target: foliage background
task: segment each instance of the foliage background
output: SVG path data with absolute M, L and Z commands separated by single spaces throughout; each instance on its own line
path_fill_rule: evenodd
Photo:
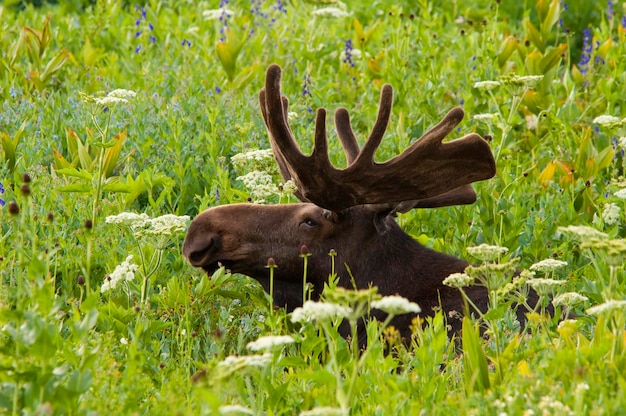
M 500 325 L 498 342 L 488 333 L 469 355 L 489 358 L 488 383 L 482 385 L 464 377 L 469 370 L 446 336 L 441 314 L 407 347 L 396 345 L 397 354 L 383 355 L 386 340 L 371 339 L 372 353 L 360 362 L 348 344 L 335 337 L 344 364 L 360 374 L 348 400 L 353 414 L 541 413 L 612 414 L 624 413 L 624 308 L 597 318 L 584 307 L 625 299 L 622 239 L 625 233 L 624 200 L 618 192 L 624 188 L 626 34 L 625 4 L 618 2 L 552 1 L 346 2 L 262 1 L 180 2 L 154 1 L 140 4 L 111 0 L 87 2 L 76 0 L 56 3 L 7 1 L 0 8 L 0 133 L 1 231 L 0 250 L 0 409 L 12 414 L 203 413 L 237 411 L 222 407 L 234 403 L 253 413 L 292 414 L 323 406 L 339 407 L 345 370 L 326 361 L 323 333 L 310 330 L 305 340 L 276 353 L 270 367 L 220 376 L 217 363 L 232 354 L 247 354 L 246 344 L 261 334 L 298 333 L 281 312 L 273 313 L 260 286 L 242 276 L 221 274 L 210 279 L 186 264 L 180 255 L 181 233 L 161 241 L 138 239 L 130 229 L 105 223 L 105 218 L 125 211 L 193 216 L 206 207 L 245 201 L 250 197 L 230 159 L 237 153 L 269 147 L 257 100 L 268 64 L 279 63 L 284 69 L 283 89 L 296 116 L 290 123 L 303 148 L 310 149 L 315 108 L 349 107 L 357 137 L 366 137 L 374 119 L 381 85 L 391 83 L 395 90 L 392 123 L 377 156 L 381 161 L 402 151 L 452 107 L 462 105 L 467 115 L 457 135 L 475 132 L 490 136 L 498 167 L 497 178 L 475 185 L 480 200 L 473 206 L 409 212 L 398 219 L 405 230 L 428 247 L 465 257 L 465 247 L 486 243 L 507 247 L 522 269 L 548 257 L 569 263 L 558 277 L 566 281 L 566 289 L 589 298 L 571 322 L 538 314 L 525 331 Z M 130 254 L 142 259 L 140 278 L 113 292 L 99 293 L 103 281 Z M 616 250 L 585 248 L 557 227 L 588 225 L 607 234 Z M 105 107 L 93 102 L 118 87 L 138 93 L 128 104 Z M 338 166 L 344 163 L 338 144 L 331 139 L 331 157 Z M 536 85 L 524 85 L 510 77 L 544 76 Z M 492 91 L 476 85 L 480 81 L 499 81 Z M 337 16 L 314 15 L 326 7 L 333 7 Z M 11 201 L 19 208 L 19 214 L 10 214 Z M 202 13 L 213 9 L 216 19 Z

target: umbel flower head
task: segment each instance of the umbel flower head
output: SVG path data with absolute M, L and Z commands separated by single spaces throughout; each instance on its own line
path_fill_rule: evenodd
M 247 348 L 252 351 L 268 351 L 272 350 L 276 347 L 281 347 L 288 344 L 294 343 L 295 341 L 292 336 L 286 335 L 270 335 L 268 336 L 263 336 L 254 341 L 248 343 Z
M 469 286 L 474 283 L 474 278 L 470 276 L 465 273 L 453 273 L 444 279 L 442 283 L 447 286 L 456 288 L 460 288 Z
M 562 268 L 568 265 L 568 263 L 564 261 L 557 260 L 548 258 L 534 264 L 529 267 L 530 271 L 537 271 L 545 274 L 546 273 L 552 272 Z
M 310 322 L 315 321 L 319 322 L 324 321 L 329 321 L 338 318 L 348 318 L 353 312 L 351 308 L 336 304 L 323 302 L 306 301 L 302 307 L 298 307 L 291 313 L 291 322 Z
M 372 308 L 381 310 L 389 314 L 395 315 L 411 313 L 417 313 L 421 312 L 421 309 L 417 303 L 409 301 L 409 300 L 403 297 L 395 295 L 390 296 L 386 296 L 381 299 L 373 301 L 371 303 Z
M 112 273 L 106 277 L 104 282 L 101 287 L 101 293 L 105 293 L 107 291 L 116 287 L 121 282 L 134 280 L 135 273 L 138 269 L 138 265 L 132 263 L 133 255 L 129 255 L 124 262 L 118 265 Z
M 499 259 L 504 254 L 508 253 L 508 248 L 493 245 L 483 244 L 473 247 L 467 247 L 467 251 L 470 255 L 479 259 L 486 262 L 491 262 Z

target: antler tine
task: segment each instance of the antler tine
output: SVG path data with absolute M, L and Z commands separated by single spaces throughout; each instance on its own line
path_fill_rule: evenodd
M 349 112 L 344 108 L 338 108 L 335 113 L 335 121 L 336 131 L 347 158 L 347 166 L 351 165 L 358 155 L 360 151 L 360 149 L 353 131 L 351 127 Z
M 371 133 L 364 145 L 359 154 L 354 162 L 356 164 L 374 164 L 374 155 L 381 142 L 390 118 L 393 99 L 393 89 L 389 84 L 385 84 L 381 91 L 378 115 Z

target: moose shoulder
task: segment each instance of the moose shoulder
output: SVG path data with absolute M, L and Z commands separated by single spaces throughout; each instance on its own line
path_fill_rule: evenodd
M 303 263 L 300 254 L 301 247 L 306 245 L 311 255 L 308 262 L 307 281 L 313 285 L 313 298 L 318 298 L 331 271 L 330 250 L 336 251 L 335 265 L 342 284 L 351 286 L 350 273 L 359 289 L 375 285 L 383 295 L 399 294 L 419 304 L 426 315 L 439 305 L 446 311 L 462 311 L 462 299 L 457 290 L 443 286 L 442 281 L 450 274 L 463 271 L 468 264 L 464 260 L 433 251 L 421 245 L 402 230 L 395 221 L 395 214 L 417 208 L 429 208 L 472 203 L 477 199 L 470 183 L 492 177 L 495 173 L 495 164 L 491 150 L 485 140 L 474 133 L 446 143 L 441 142 L 461 121 L 463 114 L 460 108 L 453 109 L 437 124 L 401 154 L 382 164 L 374 162 L 374 154 L 381 141 L 390 118 L 392 103 L 392 88 L 387 85 L 382 89 L 378 116 L 371 133 L 361 150 L 351 129 L 348 111 L 339 108 L 335 114 L 336 131 L 345 152 L 348 166 L 338 170 L 328 159 L 324 108 L 318 110 L 315 129 L 314 150 L 310 156 L 303 155 L 298 147 L 287 122 L 288 101 L 280 92 L 281 69 L 273 64 L 267 71 L 265 88 L 260 92 L 260 102 L 274 156 L 285 180 L 293 180 L 299 190 L 296 194 L 303 203 L 274 205 L 236 204 L 211 208 L 198 215 L 191 224 L 183 246 L 183 254 L 191 264 L 210 273 L 222 265 L 234 272 L 250 276 L 269 289 L 268 258 L 273 258 L 278 266 L 274 273 L 274 304 L 292 309 L 302 304 Z M 486 305 L 486 292 L 480 288 L 469 288 L 468 294 L 477 305 Z M 411 316 L 398 319 L 394 324 L 406 334 Z

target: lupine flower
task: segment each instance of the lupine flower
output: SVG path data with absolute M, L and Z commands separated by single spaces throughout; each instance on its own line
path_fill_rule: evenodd
M 182 40 L 181 44 L 184 48 L 184 46 L 190 47 L 192 44 L 189 40 L 185 39 L 183 39 L 183 42 Z
M 400 314 L 413 313 L 417 313 L 421 312 L 421 309 L 417 303 L 411 302 L 407 299 L 403 297 L 395 295 L 385 296 L 382 299 L 373 301 L 371 303 L 371 307 L 377 309 L 381 310 L 389 314 L 397 315 Z
M 5 206 L 6 202 L 1 196 L 5 193 L 5 189 L 2 182 L 0 182 L 0 207 L 1 207 Z
M 309 75 L 305 73 L 302 88 L 302 95 L 311 97 L 312 96 L 311 91 L 311 80 Z
M 274 349 L 274 347 L 278 347 L 296 342 L 291 336 L 287 335 L 279 336 L 271 335 L 269 336 L 263 336 L 254 341 L 248 343 L 247 348 L 252 351 L 266 351 Z
M 578 65 L 580 72 L 584 75 L 587 73 L 590 60 L 593 50 L 591 30 L 587 27 L 583 32 L 583 44 L 581 57 Z
M 470 255 L 479 259 L 483 261 L 493 261 L 499 259 L 499 257 L 509 252 L 508 248 L 504 247 L 483 244 L 473 247 L 467 247 L 467 251 Z

